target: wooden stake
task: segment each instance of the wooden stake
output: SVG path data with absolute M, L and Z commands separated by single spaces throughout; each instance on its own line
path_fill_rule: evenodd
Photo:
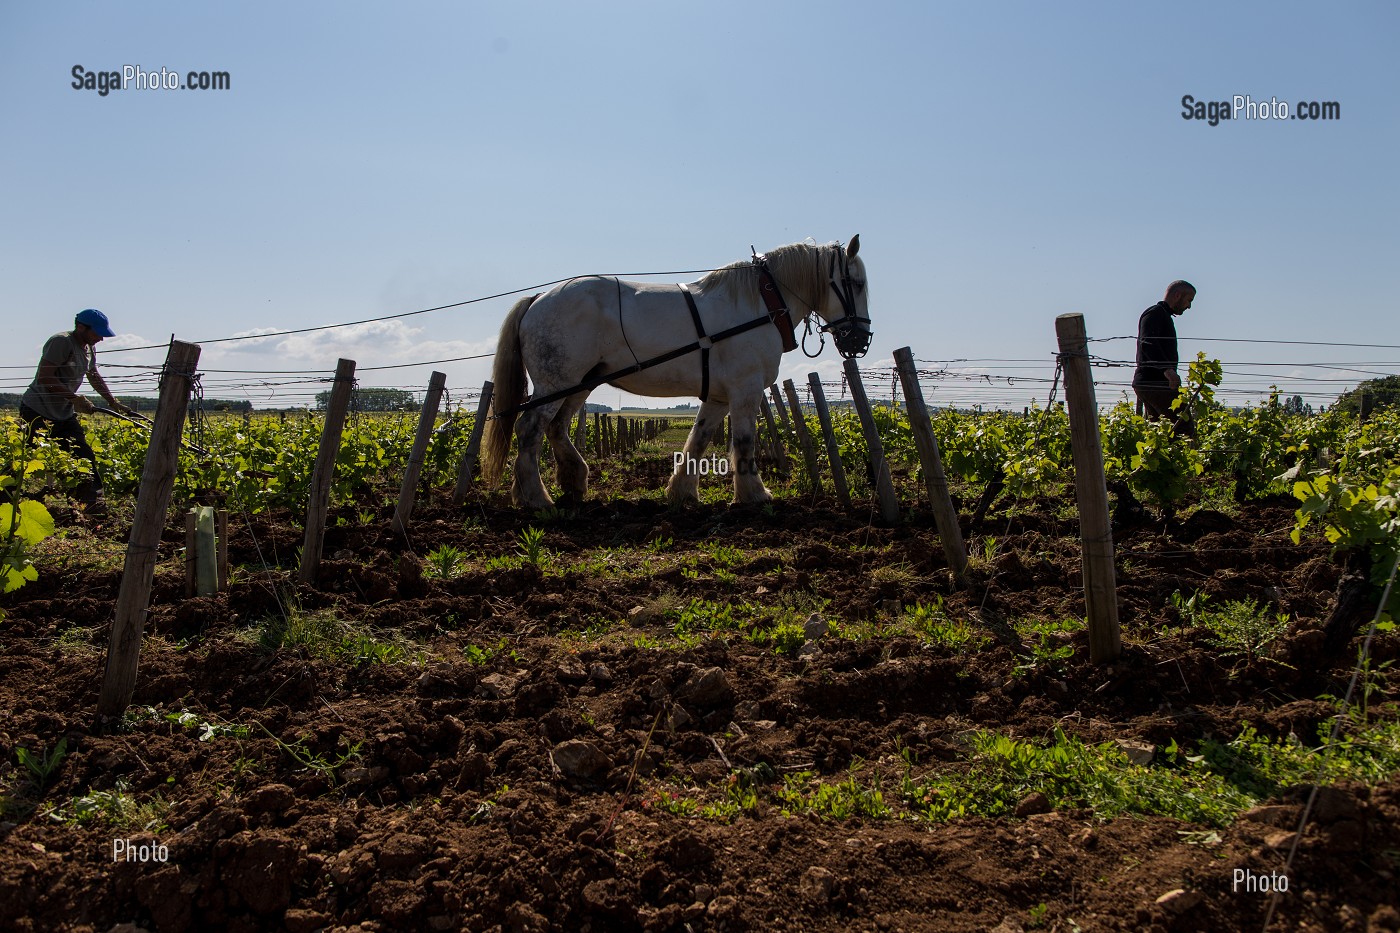
M 130 704 L 136 683 L 141 643 L 162 531 L 166 523 L 171 493 L 178 468 L 178 454 L 184 422 L 201 347 L 172 339 L 161 379 L 160 395 L 138 493 L 135 514 L 125 559 L 98 706 L 98 715 L 107 718 L 121 717 Z
M 792 411 L 792 424 L 798 439 L 806 467 L 810 490 L 814 497 L 821 494 L 821 482 L 819 470 L 819 461 L 814 443 L 808 430 L 793 381 L 789 379 L 784 382 L 783 387 Z
M 934 512 L 936 523 L 946 558 L 955 575 L 960 578 L 966 574 L 967 556 L 956 512 L 949 493 L 939 448 L 933 431 L 910 348 L 905 347 L 895 350 L 894 357 L 906 399 L 907 412 L 919 454 L 930 506 Z
M 397 534 L 407 535 L 407 522 L 415 505 L 417 487 L 444 391 L 446 377 L 445 373 L 435 371 L 430 374 L 430 380 L 420 415 L 420 419 L 407 463 L 399 497 L 391 526 Z
M 766 428 L 766 436 L 771 454 L 780 477 L 785 478 L 790 475 L 790 465 L 783 439 L 776 426 L 767 398 L 760 396 L 762 414 Z
M 493 393 L 493 383 L 487 379 L 483 384 L 477 409 L 466 449 L 459 464 L 457 479 L 451 499 L 453 506 L 460 506 L 464 502 L 467 491 L 473 482 L 478 459 L 481 440 L 485 424 L 490 415 L 490 405 Z
M 822 430 L 837 497 L 844 508 L 849 511 L 852 507 L 849 488 L 831 418 L 830 413 L 818 373 L 812 371 L 809 375 L 809 387 Z
M 335 462 L 354 385 L 355 360 L 339 359 L 325 418 L 321 440 L 311 479 L 304 541 L 298 579 L 304 583 L 313 583 L 320 563 Z
M 1114 553 L 1101 448 L 1100 424 L 1087 348 L 1086 329 L 1083 314 L 1061 314 L 1056 319 L 1056 332 L 1064 371 L 1066 399 L 1070 421 L 1076 495 L 1081 524 L 1081 544 L 1083 577 L 1089 632 L 1091 661 L 1097 664 L 1110 662 L 1121 654 L 1121 643 L 1115 587 Z
M 785 435 L 790 430 L 789 425 L 788 413 L 776 384 L 769 386 L 769 392 L 780 426 Z
M 899 503 L 893 488 L 891 474 L 884 454 L 883 447 L 864 388 L 856 361 L 852 359 L 846 359 L 844 366 L 854 405 L 858 414 L 867 445 L 869 459 L 882 520 L 887 524 L 896 524 L 899 519 Z

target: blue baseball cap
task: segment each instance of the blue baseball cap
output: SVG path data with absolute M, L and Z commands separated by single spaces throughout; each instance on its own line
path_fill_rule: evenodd
M 104 313 L 96 309 L 89 308 L 81 311 L 75 317 L 75 323 L 85 324 L 102 337 L 107 338 L 115 336 Z

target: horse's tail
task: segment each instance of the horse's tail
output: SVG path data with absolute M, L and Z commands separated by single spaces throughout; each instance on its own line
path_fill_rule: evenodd
M 494 414 L 487 422 L 482 443 L 483 451 L 482 476 L 485 483 L 493 486 L 498 484 L 503 474 L 519 406 L 526 400 L 526 372 L 522 355 L 519 332 L 521 319 L 539 295 L 534 295 L 520 300 L 514 305 L 503 323 L 499 336 L 492 371 L 493 392 L 491 408 Z

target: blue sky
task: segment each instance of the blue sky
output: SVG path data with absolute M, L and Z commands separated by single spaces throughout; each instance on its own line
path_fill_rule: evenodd
M 1231 399 L 1256 399 L 1269 382 L 1322 403 L 1352 380 L 1400 370 L 1400 350 L 1206 341 L 1219 338 L 1400 345 L 1393 286 L 1383 269 L 1395 267 L 1400 9 L 1391 4 L 777 3 L 76 4 L 0 5 L 0 180 L 0 300 L 8 335 L 0 354 L 0 392 L 23 389 L 44 340 L 88 305 L 106 310 L 119 334 L 103 350 L 364 319 L 471 299 L 572 275 L 710 268 L 786 242 L 862 238 L 876 338 L 863 365 L 879 369 L 900 345 L 956 376 L 929 381 L 933 404 L 1022 405 L 1047 395 L 1057 313 L 1082 311 L 1092 337 L 1131 336 L 1139 313 L 1176 277 L 1198 285 L 1196 305 L 1178 323 L 1185 357 L 1202 350 L 1225 361 Z M 204 347 L 207 394 L 304 403 L 307 386 L 212 370 L 285 370 L 328 375 L 341 355 L 372 367 L 489 353 L 509 299 L 373 325 Z M 101 72 L 126 66 L 230 72 L 229 91 L 74 90 L 72 67 Z M 1183 120 L 1184 94 L 1204 100 L 1338 101 L 1337 122 Z M 434 367 L 462 394 L 486 377 L 487 360 L 361 373 L 363 384 L 421 387 Z M 782 375 L 838 377 L 840 359 L 830 345 L 818 361 L 788 354 Z M 1112 400 L 1128 371 L 1101 368 L 1100 401 Z M 103 353 L 110 364 L 160 362 L 163 352 Z M 1096 345 L 1105 358 L 1130 358 L 1130 340 Z M 626 398 L 604 387 L 593 400 L 614 405 Z M 1302 364 L 1356 364 L 1348 374 Z

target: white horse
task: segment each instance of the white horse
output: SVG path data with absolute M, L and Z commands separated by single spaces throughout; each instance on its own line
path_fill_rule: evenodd
M 542 509 L 554 505 L 540 475 L 541 436 L 547 431 L 556 464 L 556 478 L 568 502 L 582 501 L 587 491 L 588 467 L 571 441 L 571 426 L 592 389 L 605 383 L 642 396 L 700 396 L 702 404 L 667 489 L 672 503 L 698 498 L 698 461 L 727 413 L 731 420 L 730 466 L 736 503 L 766 502 L 772 498 L 759 476 L 756 448 L 757 421 L 765 388 L 776 380 L 782 351 L 796 348 L 792 327 L 816 313 L 844 356 L 857 358 L 869 348 L 870 332 L 865 270 L 856 236 L 848 246 L 792 244 L 715 271 L 688 285 L 664 286 L 600 277 L 577 278 L 515 304 L 502 325 L 494 361 L 493 417 L 485 426 L 483 476 L 490 485 L 500 481 L 517 417 L 518 451 L 514 462 L 512 500 L 521 508 Z M 526 402 L 526 373 L 534 385 L 533 401 Z

